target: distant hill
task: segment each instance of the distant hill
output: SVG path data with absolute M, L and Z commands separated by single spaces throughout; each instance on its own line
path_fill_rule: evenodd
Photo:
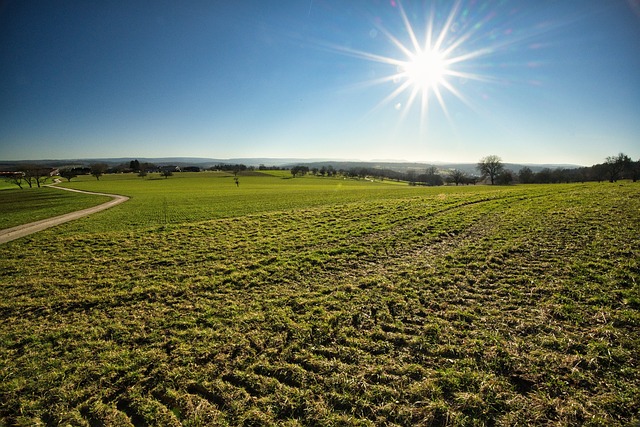
M 477 174 L 476 163 L 411 162 L 395 161 L 365 161 L 322 159 L 280 158 L 237 158 L 225 159 L 189 157 L 136 158 L 132 157 L 115 158 L 62 159 L 42 160 L 0 161 L 0 171 L 17 169 L 23 164 L 34 164 L 57 168 L 83 166 L 88 166 L 93 163 L 104 163 L 115 166 L 135 160 L 159 165 L 194 166 L 206 168 L 219 164 L 241 164 L 257 167 L 261 165 L 269 166 L 288 167 L 299 165 L 314 167 L 331 166 L 337 170 L 342 169 L 346 170 L 361 167 L 394 170 L 400 172 L 406 172 L 411 169 L 419 172 L 430 166 L 436 166 L 438 170 L 442 171 L 458 169 L 469 174 Z M 569 164 L 523 164 L 505 163 L 505 167 L 517 173 L 523 167 L 529 167 L 534 173 L 546 168 L 553 169 L 561 168 L 566 169 L 575 169 L 582 166 Z
M 47 159 L 6 161 L 0 160 L 0 170 L 8 170 L 24 164 L 33 164 L 54 167 L 81 166 L 88 166 L 94 163 L 105 163 L 112 166 L 128 163 L 133 160 L 161 165 L 192 166 L 199 166 L 205 168 L 220 164 L 243 164 L 249 166 L 257 166 L 261 165 L 270 166 L 279 166 L 292 165 L 304 163 L 312 161 L 328 161 L 330 160 L 316 159 L 276 158 L 238 158 L 224 159 L 192 157 L 163 157 L 157 158 L 135 157 L 123 157 L 119 158 L 94 158 L 72 159 Z

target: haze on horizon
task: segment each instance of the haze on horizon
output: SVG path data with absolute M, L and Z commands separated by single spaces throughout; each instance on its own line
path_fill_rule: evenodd
M 210 2 L 202 1 L 168 2 L 147 1 L 104 3 L 56 0 L 48 2 L 10 1 L 0 4 L 0 160 L 143 157 L 392 159 L 427 162 L 473 162 L 492 153 L 511 163 L 559 163 L 591 165 L 621 151 L 636 160 L 640 157 L 640 0 L 463 0 L 457 1 L 339 0 Z

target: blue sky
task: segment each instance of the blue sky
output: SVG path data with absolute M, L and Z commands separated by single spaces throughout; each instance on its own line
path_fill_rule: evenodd
M 508 162 L 594 164 L 620 152 L 640 159 L 640 0 L 520 0 L 402 1 L 397 0 L 165 1 L 49 1 L 9 0 L 0 3 L 0 160 L 114 157 L 266 157 L 475 162 L 485 155 L 496 154 Z M 440 73 L 425 86 L 408 72 L 411 61 L 403 50 L 436 52 Z M 412 44 L 412 31 L 419 45 Z

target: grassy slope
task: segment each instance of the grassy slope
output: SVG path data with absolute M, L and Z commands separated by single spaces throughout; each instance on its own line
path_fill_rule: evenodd
M 109 197 L 75 193 L 43 187 L 41 188 L 23 189 L 13 188 L 0 191 L 0 229 L 7 228 L 60 215 L 100 204 L 109 200 Z
M 89 223 L 65 226 L 62 234 L 49 231 L 0 247 L 0 416 L 6 423 L 139 424 L 163 425 L 268 424 L 375 425 L 566 424 L 617 425 L 637 418 L 640 401 L 639 340 L 640 210 L 637 186 L 630 185 L 561 185 L 439 192 L 425 188 L 391 197 L 383 190 L 356 197 L 357 191 L 320 203 L 294 201 L 292 210 L 266 211 L 258 204 L 254 215 L 130 230 L 114 223 L 115 232 L 93 234 Z M 121 218 L 103 216 L 93 223 Z
M 284 177 L 267 174 L 252 176 L 239 176 L 240 186 L 236 187 L 232 175 L 224 173 L 177 173 L 167 179 L 157 177 L 141 178 L 131 174 L 104 176 L 99 182 L 90 176 L 80 177 L 67 185 L 73 188 L 99 192 L 103 191 L 127 195 L 132 197 L 127 203 L 99 214 L 83 224 L 83 230 L 91 232 L 146 227 L 155 227 L 171 224 L 187 223 L 212 219 L 234 217 L 257 213 L 363 201 L 371 197 L 379 199 L 394 198 L 424 193 L 425 189 L 419 191 L 406 185 L 400 187 L 386 183 L 310 177 L 292 179 L 290 174 Z M 432 191 L 451 191 L 441 189 Z
M 19 188 L 14 184 L 13 184 L 8 181 L 4 179 L 0 179 L 0 190 L 15 189 Z

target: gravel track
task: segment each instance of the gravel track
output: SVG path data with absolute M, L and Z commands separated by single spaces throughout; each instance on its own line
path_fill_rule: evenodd
M 0 231 L 0 244 L 6 243 L 63 223 L 84 217 L 94 213 L 102 211 L 127 201 L 130 197 L 119 195 L 85 191 L 49 185 L 52 188 L 62 190 L 88 194 L 108 196 L 112 198 L 112 200 L 96 206 L 61 215 L 46 219 L 1 230 Z

